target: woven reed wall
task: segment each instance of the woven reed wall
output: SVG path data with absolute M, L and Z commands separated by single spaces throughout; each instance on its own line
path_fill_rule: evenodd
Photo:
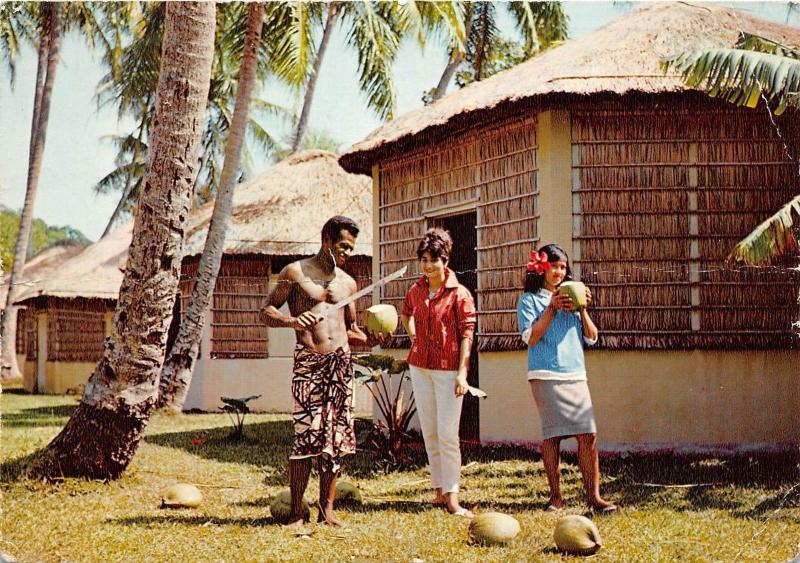
M 361 256 L 351 257 L 346 263 L 344 270 L 353 277 L 357 284 L 359 290 L 371 284 L 372 282 L 372 261 L 371 257 Z M 371 294 L 356 300 L 356 323 L 360 326 L 362 326 L 363 311 L 373 304 Z M 360 346 L 351 345 L 352 352 L 368 352 L 371 348 L 367 346 Z
M 601 332 L 601 348 L 722 349 L 787 348 L 797 343 L 790 324 L 798 318 L 797 290 L 800 285 L 799 273 L 788 270 L 790 259 L 775 268 L 737 268 L 723 261 L 735 243 L 797 193 L 798 167 L 789 161 L 781 140 L 762 111 L 681 106 L 667 107 L 633 111 L 629 108 L 580 110 L 572 113 L 573 161 L 574 262 L 582 280 L 592 287 L 595 298 L 592 314 Z M 799 146 L 797 133 L 783 123 L 784 134 L 796 151 Z
M 515 345 L 516 327 L 515 307 L 522 287 L 521 269 L 537 239 L 536 193 L 537 149 L 535 118 L 513 120 L 464 134 L 449 142 L 440 142 L 416 152 L 382 162 L 380 168 L 379 229 L 381 275 L 385 276 L 403 266 L 408 266 L 409 274 L 401 280 L 382 289 L 382 302 L 393 304 L 400 310 L 406 292 L 419 276 L 416 250 L 419 240 L 431 222 L 429 218 L 436 216 L 445 208 L 461 204 L 477 209 L 479 349 L 486 350 Z M 407 337 L 400 336 L 392 341 L 393 346 L 407 346 Z
M 48 323 L 47 330 L 47 361 L 80 362 L 98 362 L 102 357 L 104 352 L 105 330 L 105 316 L 106 306 L 104 301 L 99 299 L 73 299 L 47 298 L 46 305 Z
M 259 317 L 260 306 L 267 294 L 270 269 L 269 258 L 262 256 L 224 256 L 213 296 L 212 308 L 213 316 L 211 338 L 211 358 L 247 358 L 251 359 L 268 357 L 268 345 L 267 328 Z
M 25 355 L 26 360 L 35 360 L 38 347 L 37 320 L 37 309 L 30 303 L 27 307 L 17 309 L 16 351 L 18 355 Z

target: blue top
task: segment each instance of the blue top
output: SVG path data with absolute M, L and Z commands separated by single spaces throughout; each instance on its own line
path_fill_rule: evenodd
M 543 337 L 533 346 L 528 345 L 528 361 L 529 379 L 561 379 L 578 380 L 586 378 L 586 374 L 583 349 L 583 341 L 591 345 L 595 342 L 583 337 L 583 330 L 580 313 L 557 310 L 555 315 Z M 519 330 L 525 343 L 529 339 L 531 327 L 541 316 L 549 305 L 553 293 L 544 288 L 535 293 L 524 292 L 519 301 L 517 309 Z

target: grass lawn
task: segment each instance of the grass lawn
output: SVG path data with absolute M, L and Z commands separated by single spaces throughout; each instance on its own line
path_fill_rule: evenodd
M 78 401 L 73 397 L 27 395 L 12 387 L 2 392 L 2 439 L 0 446 L 2 507 L 0 549 L 22 561 L 269 561 L 273 560 L 318 561 L 556 561 L 573 559 L 556 552 L 551 534 L 558 515 L 541 511 L 547 499 L 546 481 L 539 455 L 518 447 L 473 448 L 464 452 L 463 501 L 477 511 L 495 510 L 511 514 L 519 520 L 523 531 L 509 547 L 477 547 L 468 543 L 468 521 L 421 504 L 428 496 L 424 464 L 402 472 L 382 474 L 370 452 L 361 452 L 345 461 L 344 473 L 365 492 L 365 504 L 340 512 L 349 525 L 346 531 L 311 525 L 309 535 L 300 536 L 274 523 L 268 511 L 269 497 L 287 486 L 286 462 L 292 434 L 288 415 L 249 415 L 245 426 L 248 442 L 233 443 L 225 439 L 232 427 L 225 414 L 155 415 L 133 463 L 120 481 L 109 483 L 70 480 L 55 486 L 14 479 L 13 461 L 48 443 L 66 421 Z M 603 495 L 625 507 L 618 514 L 595 518 L 605 545 L 592 559 L 607 561 L 784 561 L 796 556 L 800 542 L 800 490 L 796 457 L 692 458 L 665 455 L 602 459 Z M 205 502 L 197 509 L 159 509 L 161 490 L 176 482 L 192 482 L 201 488 Z M 564 467 L 565 494 L 573 512 L 581 513 L 581 485 L 577 466 L 568 462 Z M 317 496 L 315 476 L 306 498 Z

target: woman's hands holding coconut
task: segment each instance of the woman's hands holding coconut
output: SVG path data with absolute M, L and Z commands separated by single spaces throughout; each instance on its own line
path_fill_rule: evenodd
M 552 296 L 549 306 L 555 311 L 560 310 L 570 312 L 574 310 L 574 305 L 569 295 L 563 294 L 557 291 L 552 295 Z

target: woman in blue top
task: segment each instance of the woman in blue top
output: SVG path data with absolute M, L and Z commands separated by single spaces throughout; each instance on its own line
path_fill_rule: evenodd
M 594 510 L 606 513 L 616 511 L 616 506 L 602 499 L 599 492 L 599 462 L 596 444 L 596 427 L 584 362 L 583 343 L 591 345 L 597 341 L 598 331 L 586 309 L 574 313 L 571 298 L 558 292 L 560 282 L 571 279 L 568 256 L 559 245 L 550 244 L 531 254 L 527 269 L 524 292 L 518 303 L 518 325 L 523 339 L 528 346 L 528 378 L 540 416 L 544 440 L 542 444 L 542 458 L 550 489 L 550 497 L 547 510 L 559 510 L 565 506 L 560 489 L 560 443 L 562 439 L 573 437 L 577 438 L 579 467 L 583 478 L 587 503 Z M 591 292 L 586 288 L 587 304 L 591 303 Z

